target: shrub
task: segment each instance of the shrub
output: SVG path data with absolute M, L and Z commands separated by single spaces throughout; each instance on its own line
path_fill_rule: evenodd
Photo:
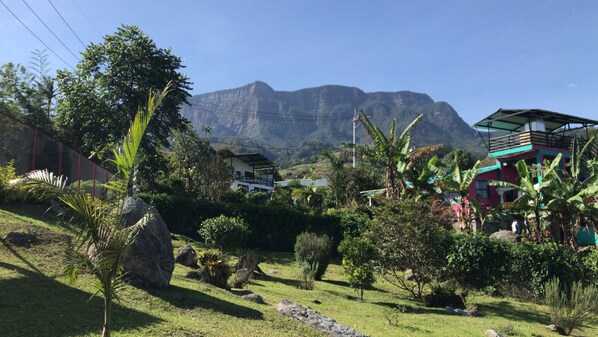
M 482 289 L 489 286 L 496 286 L 501 280 L 508 269 L 508 245 L 503 241 L 493 240 L 482 234 L 475 235 L 457 235 L 450 249 L 447 259 L 448 264 L 447 267 L 449 275 L 457 281 L 462 287 L 472 287 L 478 289 Z
M 16 173 L 14 165 L 14 160 L 9 160 L 5 166 L 0 166 L 0 203 L 7 203 L 25 199 L 26 195 L 26 191 L 22 188 L 18 187 L 11 187 L 8 182 L 19 177 Z
M 314 284 L 315 276 L 319 268 L 319 263 L 311 261 L 302 261 L 298 263 L 301 274 L 301 281 L 300 286 L 302 289 L 311 290 L 314 288 Z
M 434 307 L 443 308 L 449 306 L 455 308 L 465 308 L 464 296 L 457 294 L 457 287 L 455 283 L 449 282 L 443 283 L 432 283 L 430 286 L 430 294 L 424 296 L 426 306 L 430 307 Z
M 370 225 L 368 236 L 378 248 L 380 252 L 379 266 L 383 277 L 390 283 L 410 293 L 413 298 L 421 298 L 425 286 L 439 276 L 440 272 L 446 265 L 446 256 L 449 248 L 450 238 L 446 230 L 436 222 L 437 219 L 430 203 L 424 201 L 411 199 L 390 203 L 380 213 L 375 216 Z M 406 270 L 411 270 L 411 275 L 406 274 Z
M 375 281 L 375 264 L 379 256 L 377 248 L 373 245 L 369 239 L 360 237 L 346 237 L 340 244 L 338 250 L 343 255 L 342 264 L 351 286 L 359 290 L 361 300 L 363 300 L 363 293 L 365 288 L 372 285 Z
M 331 247 L 330 240 L 327 235 L 319 235 L 309 232 L 304 232 L 297 236 L 295 246 L 295 258 L 302 270 L 304 275 L 308 272 L 314 271 L 313 278 L 320 281 L 329 263 Z
M 589 320 L 598 310 L 598 287 L 591 285 L 584 287 L 581 282 L 574 282 L 570 289 L 562 289 L 559 281 L 556 277 L 545 284 L 545 300 L 550 309 L 551 320 L 553 324 L 560 328 L 565 335 L 569 335 L 573 330 Z
M 199 271 L 199 278 L 203 281 L 221 288 L 229 289 L 227 281 L 231 275 L 231 269 L 227 262 L 227 257 L 221 251 L 211 249 L 200 252 L 198 256 L 198 261 L 201 267 Z
M 550 280 L 555 277 L 559 278 L 563 283 L 571 284 L 575 281 L 579 280 L 581 276 L 581 269 L 577 259 L 574 253 L 554 243 L 536 244 L 538 243 L 519 243 L 510 245 L 510 272 L 508 276 L 508 283 L 518 286 L 522 285 L 531 289 L 537 298 L 542 298 L 544 293 L 544 285 Z
M 264 192 L 252 192 L 248 194 L 247 195 L 247 201 L 251 203 L 262 205 L 267 205 L 271 196 L 268 193 Z
M 588 284 L 593 284 L 598 286 L 598 249 L 592 249 L 591 251 L 583 253 L 580 257 L 581 257 L 581 262 L 583 269 L 583 280 Z
M 201 227 L 198 232 L 204 239 L 207 244 L 212 247 L 216 247 L 224 251 L 231 251 L 240 247 L 244 244 L 249 232 L 249 230 L 244 220 L 239 217 L 229 217 L 222 215 L 218 217 L 209 219 L 202 222 Z
M 367 229 L 371 220 L 367 214 L 337 209 L 328 209 L 325 214 L 336 217 L 338 220 L 339 224 L 343 237 L 351 236 L 356 237 L 361 236 Z

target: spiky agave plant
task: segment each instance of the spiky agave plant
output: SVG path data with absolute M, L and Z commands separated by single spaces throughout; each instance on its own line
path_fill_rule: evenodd
M 100 294 L 104 297 L 104 319 L 102 337 L 110 336 L 110 327 L 113 299 L 118 299 L 118 293 L 124 284 L 123 280 L 124 274 L 121 260 L 125 251 L 133 242 L 143 222 L 133 226 L 125 226 L 122 212 L 125 198 L 126 198 L 131 184 L 135 160 L 143 136 L 154 113 L 170 89 L 170 82 L 161 93 L 149 93 L 146 107 L 139 109 L 127 134 L 120 145 L 113 149 L 113 161 L 117 168 L 117 172 L 112 180 L 103 185 L 110 194 L 110 198 L 102 199 L 94 197 L 80 190 L 67 188 L 66 179 L 47 171 L 35 171 L 26 175 L 21 184 L 41 192 L 45 198 L 55 198 L 65 205 L 68 213 L 72 215 L 79 231 L 74 244 L 66 253 L 64 272 L 71 282 L 75 282 L 82 271 L 93 274 L 96 291 L 93 296 Z

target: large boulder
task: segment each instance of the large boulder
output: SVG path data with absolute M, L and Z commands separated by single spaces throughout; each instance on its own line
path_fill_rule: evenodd
M 490 235 L 490 238 L 493 239 L 503 240 L 507 241 L 516 242 L 520 240 L 519 235 L 509 230 L 500 230 Z
M 176 257 L 175 262 L 183 265 L 189 267 L 197 269 L 199 267 L 197 263 L 197 254 L 193 248 L 189 245 L 187 245 L 179 250 Z
M 125 201 L 123 207 L 123 216 L 126 226 L 131 226 L 137 224 L 143 225 L 132 245 L 126 250 L 123 259 L 124 270 L 128 273 L 134 283 L 141 284 L 152 287 L 164 287 L 168 286 L 174 269 L 174 259 L 173 248 L 170 233 L 156 209 L 146 204 L 142 199 L 135 197 L 128 197 Z
M 282 314 L 288 316 L 321 332 L 328 336 L 341 337 L 341 336 L 352 337 L 365 337 L 367 336 L 351 328 L 337 322 L 333 319 L 322 314 L 308 307 L 294 303 L 288 300 L 284 300 L 277 305 L 277 311 Z

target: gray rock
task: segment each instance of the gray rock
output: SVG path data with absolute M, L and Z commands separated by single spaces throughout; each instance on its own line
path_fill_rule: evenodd
M 509 230 L 500 230 L 490 235 L 490 238 L 493 239 L 503 240 L 515 242 L 520 240 L 519 235 Z
M 339 337 L 344 336 L 363 337 L 367 337 L 367 336 L 351 328 L 341 324 L 330 318 L 308 307 L 298 304 L 296 304 L 288 300 L 284 300 L 278 304 L 277 309 L 278 312 L 300 322 L 310 326 L 315 329 L 329 336 Z
M 5 236 L 5 240 L 9 243 L 18 246 L 26 246 L 38 242 L 38 239 L 36 235 L 28 233 L 14 232 L 10 232 Z
M 241 298 L 242 298 L 249 301 L 260 304 L 266 304 L 262 297 L 260 295 L 253 293 L 250 294 L 242 295 Z
M 501 334 L 496 331 L 492 329 L 486 329 L 484 333 L 486 337 L 504 337 Z
M 189 245 L 187 245 L 179 250 L 176 257 L 175 262 L 183 265 L 189 267 L 196 268 L 200 268 L 197 264 L 197 254 L 193 248 Z
M 449 306 L 445 307 L 445 312 L 449 314 L 464 316 L 477 317 L 482 316 L 481 312 L 477 310 L 471 310 L 471 311 L 459 309 L 455 309 Z
M 562 335 L 565 335 L 565 333 L 564 329 L 554 324 L 553 324 L 546 326 L 546 328 L 551 331 L 556 332 Z
M 132 245 L 126 250 L 123 259 L 124 270 L 128 273 L 133 282 L 142 284 L 153 287 L 164 287 L 168 286 L 174 269 L 174 259 L 173 248 L 170 233 L 165 224 L 156 210 L 145 203 L 143 200 L 136 197 L 129 197 L 124 201 L 123 212 L 123 216 L 126 226 L 131 226 L 139 223 L 144 224 Z

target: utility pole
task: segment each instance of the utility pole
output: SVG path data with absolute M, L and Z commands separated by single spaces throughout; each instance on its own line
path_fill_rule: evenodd
M 354 109 L 354 113 L 352 121 L 353 121 L 353 137 L 352 141 L 353 145 L 353 156 L 352 165 L 354 169 L 356 166 L 356 131 L 355 131 L 357 126 L 356 125 L 356 121 L 357 117 L 356 113 L 356 109 Z

